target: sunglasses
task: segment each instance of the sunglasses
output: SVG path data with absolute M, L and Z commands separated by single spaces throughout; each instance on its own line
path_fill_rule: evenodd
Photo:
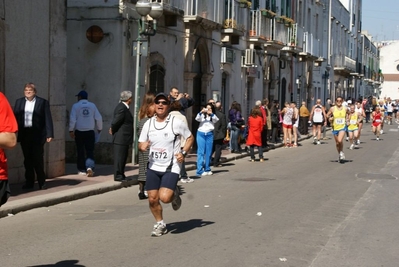
M 160 105 L 160 104 L 163 105 L 168 105 L 168 101 L 163 101 L 157 100 L 156 99 L 155 104 Z

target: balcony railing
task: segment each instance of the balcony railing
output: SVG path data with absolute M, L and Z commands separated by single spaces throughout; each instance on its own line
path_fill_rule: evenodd
M 272 41 L 279 43 L 283 45 L 288 45 L 290 40 L 290 35 L 292 28 L 293 27 L 288 27 L 283 23 L 276 23 L 276 18 L 274 18 L 273 36 Z
M 303 47 L 303 51 L 311 56 L 313 56 L 317 58 L 321 57 L 320 52 L 320 41 L 313 36 L 314 35 L 308 32 L 304 32 L 304 36 L 303 34 L 304 40 Z
M 226 33 L 233 33 L 237 30 L 243 33 L 246 29 L 245 16 L 244 10 L 245 12 L 247 10 L 245 8 L 241 8 L 239 7 L 239 3 L 234 0 L 226 0 L 225 8 L 224 13 L 225 13 L 224 22 L 223 28 L 224 28 L 223 32 Z
M 268 41 L 272 40 L 273 26 L 273 20 L 272 18 L 268 18 L 265 16 L 263 16 L 260 10 L 254 10 L 250 11 L 250 20 L 251 22 L 249 30 L 249 34 L 250 38 L 257 38 L 263 40 Z
M 185 20 L 189 20 L 192 18 L 201 17 L 215 22 L 219 24 L 224 24 L 223 15 L 223 1 L 205 0 L 185 0 L 187 1 L 182 1 L 184 4 Z M 166 0 L 171 1 L 173 0 Z
M 337 70 L 344 70 L 348 72 L 348 73 L 355 72 L 356 70 L 356 61 L 348 57 L 341 54 L 339 54 L 334 56 L 334 69 Z M 365 74 L 365 77 L 367 77 L 367 74 Z
M 183 0 L 151 0 L 151 2 L 156 2 L 162 4 L 162 5 L 164 8 L 164 9 L 173 11 L 174 10 L 184 10 L 184 5 L 185 1 Z
M 348 70 L 355 71 L 356 69 L 356 61 L 346 56 L 345 57 L 345 66 Z

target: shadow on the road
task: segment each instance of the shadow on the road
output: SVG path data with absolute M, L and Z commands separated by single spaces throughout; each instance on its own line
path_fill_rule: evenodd
M 65 261 L 60 261 L 54 264 L 42 264 L 38 265 L 28 266 L 26 267 L 85 267 L 84 265 L 76 264 L 80 261 L 78 260 L 63 260 Z
M 353 162 L 353 160 L 344 160 L 341 162 L 340 162 L 337 160 L 331 160 L 330 162 L 338 163 L 343 164 L 349 162 Z
M 186 232 L 196 228 L 198 228 L 213 224 L 216 222 L 206 221 L 201 220 L 203 219 L 191 219 L 193 220 L 178 222 L 167 224 L 167 227 L 170 233 L 174 234 L 178 234 Z

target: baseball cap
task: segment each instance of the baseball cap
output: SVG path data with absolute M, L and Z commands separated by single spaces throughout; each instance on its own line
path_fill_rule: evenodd
M 80 91 L 77 95 L 74 95 L 78 97 L 79 96 L 84 99 L 87 99 L 88 95 L 89 94 L 85 91 L 84 90 Z
M 169 98 L 167 94 L 163 92 L 159 93 L 158 93 L 155 98 L 154 101 L 155 101 L 162 98 L 168 101 L 169 102 L 170 102 Z

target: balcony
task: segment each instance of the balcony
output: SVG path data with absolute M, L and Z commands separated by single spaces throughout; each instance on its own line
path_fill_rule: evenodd
M 342 72 L 348 75 L 355 72 L 356 70 L 356 61 L 346 56 L 340 55 L 339 55 L 335 57 L 334 67 L 334 71 L 341 72 Z
M 253 10 L 251 11 L 250 12 L 250 20 L 251 22 L 249 30 L 249 39 L 248 39 L 250 42 L 261 43 L 272 40 L 273 26 L 273 18 L 263 15 L 264 12 L 260 10 Z
M 199 23 L 199 22 L 207 24 L 214 26 L 219 25 L 224 25 L 223 14 L 223 1 L 203 0 L 177 0 L 184 3 L 184 22 L 188 23 L 193 22 Z M 174 1 L 172 0 L 166 0 L 169 1 Z
M 226 35 L 241 36 L 243 36 L 246 29 L 245 16 L 245 12 L 247 12 L 247 8 L 241 8 L 239 7 L 239 3 L 234 0 L 226 0 L 225 10 L 224 11 L 226 15 L 224 19 L 222 33 Z M 224 2 L 222 1 L 214 1 L 217 2 Z
M 321 58 L 320 47 L 320 40 L 316 39 L 312 34 L 308 32 L 304 32 L 303 37 L 303 44 L 302 51 L 300 54 L 308 56 L 315 59 L 320 58 Z
M 152 0 L 149 2 L 154 2 L 159 3 L 162 5 L 164 13 L 167 15 L 181 15 L 181 17 L 184 13 L 184 5 L 185 1 L 183 0 Z

